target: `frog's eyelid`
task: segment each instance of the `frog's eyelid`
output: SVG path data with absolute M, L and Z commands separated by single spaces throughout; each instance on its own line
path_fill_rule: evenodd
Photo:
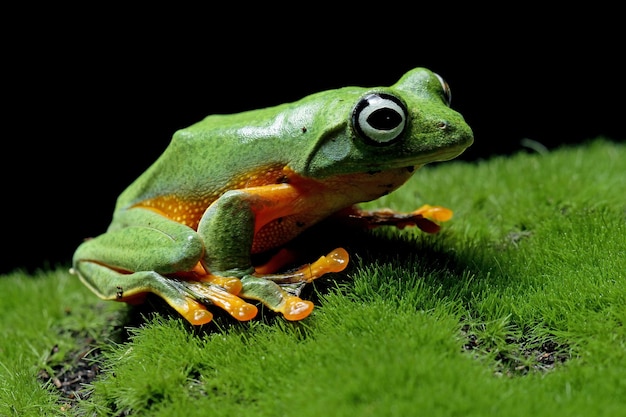
M 445 102 L 449 108 L 451 104 L 451 90 L 448 84 L 439 74 L 435 73 L 433 73 L 438 79 L 440 83 L 443 90 Z

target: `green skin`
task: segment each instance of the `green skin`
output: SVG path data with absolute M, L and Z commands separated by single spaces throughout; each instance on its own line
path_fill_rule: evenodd
M 264 171 L 270 167 L 288 167 L 296 181 L 330 189 L 344 178 L 368 177 L 391 175 L 399 179 L 386 186 L 339 187 L 337 193 L 329 191 L 323 205 L 294 217 L 307 227 L 341 210 L 360 202 L 375 199 L 398 187 L 410 177 L 412 170 L 430 162 L 446 160 L 456 157 L 473 142 L 473 134 L 461 115 L 449 107 L 449 89 L 439 76 L 423 67 L 408 71 L 394 86 L 372 88 L 348 87 L 316 93 L 293 103 L 230 115 L 213 115 L 175 134 L 169 146 L 157 161 L 121 194 L 117 202 L 112 222 L 106 233 L 82 243 L 75 252 L 72 271 L 101 298 L 114 300 L 148 292 L 156 293 L 177 309 L 190 297 L 208 305 L 212 301 L 172 274 L 191 270 L 200 262 L 211 275 L 238 278 L 243 284 L 239 297 L 258 300 L 277 312 L 285 297 L 285 289 L 295 289 L 294 282 L 280 284 L 272 277 L 255 274 L 251 259 L 253 242 L 256 238 L 255 220 L 260 210 L 253 195 L 240 185 L 247 175 Z M 138 204 L 162 196 L 174 196 L 182 200 L 198 200 L 205 196 L 214 196 L 203 210 L 196 229 Z M 372 93 L 382 95 L 382 113 L 399 117 L 373 122 L 358 117 L 361 106 L 371 111 L 377 109 L 376 95 L 368 107 L 359 104 Z M 278 175 L 271 184 L 291 183 L 291 178 Z M 302 230 L 293 228 L 285 234 L 284 244 Z M 275 218 L 283 216 L 290 203 L 284 203 Z

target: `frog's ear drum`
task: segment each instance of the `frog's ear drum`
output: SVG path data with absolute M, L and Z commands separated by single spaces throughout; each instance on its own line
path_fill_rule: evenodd
M 354 128 L 362 139 L 368 144 L 376 146 L 387 146 L 396 142 L 402 135 L 407 124 L 407 118 L 408 112 L 404 103 L 399 99 L 393 95 L 382 93 L 371 93 L 361 98 L 354 108 L 352 115 L 352 123 Z

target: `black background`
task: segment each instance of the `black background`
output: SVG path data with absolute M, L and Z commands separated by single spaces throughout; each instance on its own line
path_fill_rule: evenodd
M 2 181 L 3 244 L 0 274 L 18 268 L 29 270 L 60 265 L 68 267 L 73 251 L 83 238 L 103 233 L 109 223 L 117 195 L 165 149 L 174 131 L 189 125 L 212 113 L 231 113 L 293 101 L 317 91 L 349 85 L 374 86 L 392 84 L 406 71 L 416 66 L 425 66 L 441 74 L 452 87 L 452 107 L 461 112 L 475 132 L 475 143 L 460 159 L 474 161 L 525 150 L 519 142 L 526 137 L 551 148 L 582 142 L 600 135 L 624 142 L 624 36 L 616 21 L 618 13 L 595 4 L 594 10 L 558 10 L 548 14 L 544 9 L 468 10 L 454 15 L 439 4 L 434 10 L 407 10 L 388 4 L 359 15 L 339 16 L 335 10 L 274 10 L 237 5 L 242 10 L 62 10 L 58 9 L 16 12 L 13 29 L 4 35 L 4 145 L 1 171 Z

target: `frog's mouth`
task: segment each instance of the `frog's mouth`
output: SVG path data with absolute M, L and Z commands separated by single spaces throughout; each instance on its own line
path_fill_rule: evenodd
M 377 160 L 371 165 L 378 167 L 378 170 L 391 169 L 395 168 L 410 167 L 418 168 L 429 163 L 448 161 L 457 157 L 460 155 L 471 145 L 472 141 L 468 144 L 451 146 L 446 148 L 439 148 L 428 151 L 422 151 L 418 153 L 407 153 L 406 157 L 399 156 L 397 155 L 388 161 Z
M 434 162 L 440 162 L 450 160 L 455 158 L 462 154 L 466 150 L 469 145 L 467 146 L 456 146 L 448 148 L 440 148 L 428 153 L 426 153 L 419 158 L 422 165 L 427 163 Z

